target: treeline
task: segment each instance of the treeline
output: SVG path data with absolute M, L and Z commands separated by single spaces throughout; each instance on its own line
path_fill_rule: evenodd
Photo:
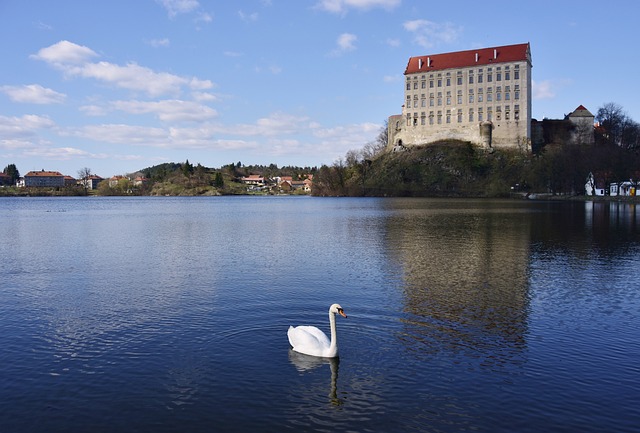
M 596 117 L 595 144 L 556 144 L 544 146 L 535 153 L 526 153 L 516 150 L 497 149 L 490 152 L 466 142 L 448 141 L 412 147 L 400 152 L 390 152 L 385 149 L 387 141 L 386 126 L 382 128 L 376 141 L 357 151 L 351 151 L 330 166 L 322 166 L 314 178 L 313 194 L 323 196 L 477 196 L 494 197 L 507 196 L 515 191 L 557 194 L 583 194 L 587 176 L 591 172 L 603 181 L 640 180 L 640 126 L 628 117 L 617 104 L 609 103 L 600 108 Z

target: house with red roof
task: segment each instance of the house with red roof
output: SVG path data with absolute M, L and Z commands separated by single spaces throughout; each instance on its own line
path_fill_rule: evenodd
M 389 148 L 396 149 L 454 139 L 466 141 L 489 148 L 495 147 L 531 149 L 531 52 L 529 43 L 518 44 L 410 57 L 404 72 L 404 101 L 401 114 L 390 116 L 388 123 Z
M 46 171 L 43 169 L 40 171 L 31 171 L 24 175 L 24 186 L 29 187 L 64 187 L 65 183 L 65 176 L 59 172 L 55 171 Z

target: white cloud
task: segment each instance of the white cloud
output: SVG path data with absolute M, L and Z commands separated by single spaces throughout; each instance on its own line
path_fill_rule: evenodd
M 550 80 L 538 81 L 532 80 L 532 97 L 534 100 L 547 99 L 551 99 L 555 97 L 555 93 L 553 89 L 553 85 Z
M 239 57 L 243 56 L 243 54 L 239 52 L 231 51 L 224 51 L 224 53 L 223 54 L 228 57 Z
M 166 9 L 169 17 L 173 18 L 179 14 L 183 14 L 192 12 L 198 9 L 201 6 L 197 0 L 155 0 Z
M 73 128 L 67 128 L 60 131 L 60 136 L 68 136 L 97 141 L 115 144 L 136 145 L 159 147 L 167 147 L 170 143 L 167 130 L 162 128 L 130 125 L 124 124 L 101 124 L 99 125 L 89 125 Z
M 9 117 L 0 115 L 0 135 L 2 141 L 7 140 L 34 136 L 39 129 L 49 129 L 55 127 L 55 123 L 50 119 L 48 117 L 35 115 L 24 115 L 20 117 Z
M 389 38 L 386 42 L 389 46 L 394 47 L 398 47 L 401 45 L 401 41 L 398 39 L 393 38 Z
M 412 34 L 414 43 L 424 48 L 431 48 L 440 43 L 445 43 L 449 44 L 455 42 L 462 31 L 462 28 L 451 23 L 437 23 L 422 19 L 407 21 L 403 24 L 404 29 Z
M 155 97 L 168 94 L 173 95 L 178 95 L 184 86 L 192 90 L 205 90 L 213 87 L 213 83 L 209 80 L 204 80 L 194 77 L 190 78 L 164 72 L 156 72 L 146 67 L 141 66 L 135 63 L 129 63 L 123 66 L 103 61 L 92 63 L 88 61 L 97 54 L 93 50 L 67 41 L 63 41 L 41 50 L 32 58 L 44 61 L 64 71 L 67 76 L 77 76 L 94 79 L 112 84 L 120 88 L 136 91 L 144 92 L 150 96 Z
M 44 87 L 37 84 L 30 84 L 32 85 L 14 86 L 1 86 L 0 91 L 8 95 L 12 101 L 21 103 L 44 104 L 62 103 L 66 99 L 66 95 Z
M 256 12 L 248 14 L 241 10 L 238 10 L 238 15 L 242 21 L 247 22 L 254 22 L 258 20 L 258 13 Z
M 108 111 L 104 107 L 96 105 L 85 105 L 85 106 L 78 107 L 80 111 L 89 116 L 101 116 L 106 115 Z
M 401 0 L 321 0 L 316 4 L 316 8 L 322 10 L 332 13 L 341 14 L 345 14 L 350 9 L 367 10 L 375 8 L 382 8 L 390 10 L 398 6 L 401 2 Z
M 209 23 L 213 21 L 213 18 L 209 13 L 205 12 L 199 12 L 197 17 L 195 20 L 196 23 L 202 22 L 207 23 Z
M 338 56 L 342 54 L 356 49 L 355 43 L 357 40 L 357 36 L 353 34 L 349 33 L 344 33 L 339 35 L 336 41 L 337 46 L 333 51 L 329 54 L 333 56 Z
M 198 122 L 209 120 L 217 116 L 217 112 L 213 109 L 205 105 L 196 102 L 177 100 L 165 100 L 149 102 L 147 101 L 134 101 L 115 101 L 111 103 L 114 108 L 131 114 L 152 114 L 156 116 L 161 120 L 167 122 L 181 122 L 185 121 Z
M 55 66 L 58 65 L 82 64 L 87 62 L 92 58 L 97 56 L 97 53 L 87 47 L 75 44 L 66 40 L 64 40 L 45 48 L 40 49 L 37 54 L 31 55 L 30 58 L 44 61 Z
M 168 38 L 163 38 L 161 39 L 152 39 L 147 42 L 150 45 L 154 47 L 167 47 L 171 44 Z

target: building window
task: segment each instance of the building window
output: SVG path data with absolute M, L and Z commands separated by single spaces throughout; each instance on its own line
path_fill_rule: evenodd
M 477 99 L 478 103 L 482 103 L 483 101 L 483 89 L 481 88 L 478 89 Z
M 425 112 L 421 112 L 421 125 L 425 126 L 424 125 L 426 124 L 426 116 Z
M 473 122 L 474 120 L 473 121 L 474 117 L 474 114 L 473 109 L 469 109 L 469 122 Z
M 493 88 L 489 87 L 487 89 L 487 95 L 486 93 L 487 98 L 487 102 L 492 102 L 493 100 L 493 96 L 492 89 Z
M 411 115 L 409 112 L 406 116 L 407 120 L 407 126 L 410 126 L 411 124 Z
M 413 122 L 413 126 L 417 126 L 418 124 L 418 113 L 416 112 L 414 113 Z
M 480 70 L 478 70 L 478 75 L 477 80 L 478 84 L 484 83 L 483 82 L 483 72 L 480 68 Z
M 450 77 L 446 77 L 446 86 L 451 86 L 451 79 Z
M 437 87 L 442 87 L 442 80 L 443 79 L 439 78 L 437 80 Z
M 510 86 L 505 86 L 505 101 L 506 101 L 510 100 Z
M 462 104 L 463 99 L 462 90 L 458 90 L 457 93 L 457 104 Z
M 426 107 L 426 99 L 422 98 L 424 99 L 421 99 L 421 107 L 424 107 L 422 108 Z
M 493 116 L 492 109 L 490 106 L 487 110 L 487 119 L 488 121 L 492 121 L 493 120 Z
M 468 94 L 468 100 L 470 104 L 474 103 L 474 93 L 473 89 L 469 89 Z
M 421 84 L 421 88 L 424 89 L 426 88 L 426 81 L 422 81 Z
M 510 70 L 509 66 L 505 66 L 505 71 L 504 73 L 505 77 L 504 77 L 506 81 L 509 81 L 510 79 Z
M 478 121 L 481 122 L 483 121 L 483 110 L 482 108 L 478 108 Z
M 451 110 L 446 110 L 446 123 L 449 124 L 451 123 Z
M 435 112 L 431 111 L 429 113 L 429 125 L 433 125 L 434 123 L 434 113 Z
M 418 88 L 418 82 L 414 82 L 414 87 L 413 87 L 416 91 Z
M 510 120 L 510 108 L 509 106 L 505 106 L 505 120 Z
M 501 101 L 502 99 L 502 88 L 501 86 L 497 86 L 496 89 L 496 101 Z
M 514 119 L 519 121 L 520 113 L 519 105 L 514 105 Z
M 499 121 L 501 120 L 502 111 L 500 106 L 499 106 L 497 107 L 496 108 L 496 120 Z
M 515 65 L 514 68 L 514 78 L 515 80 L 519 80 L 520 79 L 519 74 L 519 65 Z
M 474 80 L 473 71 L 469 71 L 469 84 L 473 84 L 474 82 Z
M 446 103 L 447 105 L 451 105 L 451 91 L 447 91 L 446 94 Z
M 515 100 L 519 100 L 520 98 L 520 89 L 519 85 L 515 85 L 514 92 L 514 98 Z
M 434 106 L 434 94 L 432 93 L 430 93 L 429 100 L 429 106 L 432 107 Z
M 438 111 L 437 114 L 437 122 L 438 124 L 442 124 L 442 111 Z
M 462 78 L 462 73 L 460 72 L 458 72 L 457 77 L 457 85 L 462 85 L 463 77 Z
M 433 80 L 429 80 L 429 88 L 433 88 L 434 86 L 434 82 Z
M 437 104 L 438 106 L 442 106 L 442 92 L 438 92 L 437 97 Z

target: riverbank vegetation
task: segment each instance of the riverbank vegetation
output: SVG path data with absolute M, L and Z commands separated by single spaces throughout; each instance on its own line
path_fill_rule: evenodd
M 0 196 L 105 195 L 196 196 L 282 193 L 278 188 L 250 187 L 241 180 L 250 175 L 257 175 L 267 180 L 286 177 L 294 180 L 313 179 L 312 194 L 319 196 L 422 196 L 471 197 L 504 197 L 516 194 L 545 194 L 559 196 L 583 195 L 587 177 L 591 172 L 605 182 L 630 180 L 640 181 L 640 125 L 627 117 L 622 107 L 610 102 L 599 109 L 596 117 L 595 144 L 548 143 L 533 153 L 514 149 L 485 149 L 466 142 L 447 140 L 422 146 L 407 147 L 400 151 L 390 151 L 387 145 L 387 129 L 385 124 L 376 139 L 357 150 L 352 150 L 332 164 L 319 167 L 279 167 L 275 164 L 246 166 L 239 162 L 229 164 L 219 168 L 209 168 L 186 161 L 182 163 L 167 163 L 143 169 L 135 173 L 104 180 L 93 190 L 77 185 L 55 188 L 22 188 L 6 185 L 0 189 Z M 20 175 L 14 164 L 10 164 L 4 170 L 5 178 L 14 181 Z M 91 173 L 87 167 L 79 172 L 79 178 L 88 178 Z M 292 188 L 283 193 L 305 193 Z

